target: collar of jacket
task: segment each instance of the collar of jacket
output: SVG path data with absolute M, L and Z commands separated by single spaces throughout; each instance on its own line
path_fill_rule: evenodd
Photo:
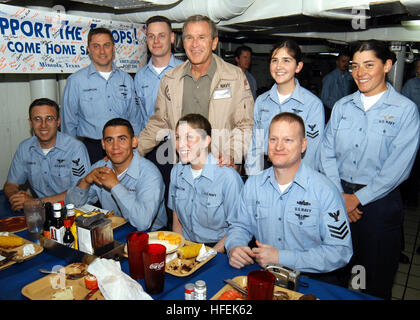
M 289 99 L 293 99 L 301 103 L 302 104 L 304 104 L 304 96 L 301 85 L 300 85 L 299 81 L 295 78 L 295 87 L 291 94 L 289 98 L 284 101 L 283 103 L 289 100 Z M 277 84 L 274 84 L 270 90 L 268 95 L 264 98 L 268 99 L 269 98 L 275 102 L 275 103 L 280 104 L 277 91 Z
M 51 148 L 57 148 L 63 151 L 64 151 L 68 150 L 68 146 L 63 140 L 64 137 L 62 135 L 64 134 L 59 131 L 57 131 L 55 145 Z M 34 134 L 32 141 L 31 142 L 30 148 L 34 148 L 34 149 L 39 151 L 42 155 L 42 149 L 39 142 L 38 137 L 37 138 Z
M 301 162 L 299 167 L 293 179 L 292 183 L 294 183 L 300 186 L 301 188 L 306 189 L 307 187 L 307 177 L 308 175 L 306 166 Z M 266 183 L 270 183 L 273 187 L 274 189 L 278 190 L 278 183 L 275 176 L 274 169 L 275 168 L 271 167 L 262 172 L 263 176 L 264 175 L 262 179 L 261 180 L 260 186 L 262 186 Z
M 217 83 L 221 80 L 236 80 L 237 76 L 229 70 L 228 66 L 231 67 L 239 68 L 230 64 L 229 64 L 215 54 L 213 52 L 212 57 L 216 63 L 216 71 L 212 83 Z M 173 79 L 181 78 L 185 73 L 185 68 L 190 67 L 190 63 L 188 59 L 182 64 L 172 69 L 165 73 L 166 77 Z M 217 78 L 217 82 L 213 81 Z
M 392 85 L 388 82 L 386 82 L 387 89 L 382 96 L 375 104 L 375 105 L 379 105 L 383 104 L 399 106 L 401 102 L 401 97 L 396 91 Z M 348 96 L 347 96 L 349 100 L 352 100 L 355 105 L 359 108 L 364 111 L 364 107 L 361 98 L 361 94 L 363 94 L 359 91 L 356 91 L 356 92 Z

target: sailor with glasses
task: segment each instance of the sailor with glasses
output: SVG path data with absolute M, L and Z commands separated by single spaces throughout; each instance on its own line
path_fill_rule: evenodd
M 45 98 L 33 100 L 29 108 L 29 124 L 35 135 L 20 143 L 12 161 L 6 182 L 3 189 L 14 211 L 21 210 L 25 201 L 33 198 L 31 194 L 21 189 L 27 180 L 40 202 L 51 202 L 64 201 L 65 193 L 69 188 L 73 186 L 90 171 L 90 163 L 87 150 L 83 143 L 72 137 L 58 131 L 61 121 L 59 114 L 59 106 L 52 100 Z

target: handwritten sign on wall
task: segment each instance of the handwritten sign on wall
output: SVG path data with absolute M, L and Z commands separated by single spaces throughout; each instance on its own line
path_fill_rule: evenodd
M 75 16 L 54 12 L 47 12 L 26 8 L 0 4 L 0 73 L 72 73 L 91 64 L 87 47 L 87 36 L 90 28 L 105 27 L 112 31 L 115 44 L 115 65 L 125 71 L 131 73 L 137 72 L 147 61 L 147 51 L 144 24 L 99 19 Z

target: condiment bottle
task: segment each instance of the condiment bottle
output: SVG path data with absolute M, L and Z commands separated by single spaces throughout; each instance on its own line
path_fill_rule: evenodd
M 69 247 L 74 248 L 75 239 L 70 229 L 71 225 L 72 227 L 71 220 L 69 219 L 65 219 L 64 222 L 65 232 L 63 238 L 63 244 Z
M 52 223 L 50 229 L 51 239 L 56 241 L 60 243 L 62 243 L 65 229 L 64 228 L 63 219 L 62 221 L 61 214 L 61 208 L 62 208 L 60 203 L 54 203 L 53 206 L 54 214 Z
M 206 292 L 207 290 L 205 281 L 201 280 L 199 280 L 195 282 L 195 287 L 194 294 L 195 300 L 206 300 Z
M 194 297 L 194 295 L 195 287 L 193 283 L 187 283 L 185 286 L 185 300 L 195 300 Z
M 74 204 L 70 204 L 72 203 L 66 205 L 67 212 L 66 215 L 67 213 L 66 219 L 68 219 L 72 222 L 70 223 L 73 224 L 75 219 L 75 212 L 74 208 L 75 208 Z
M 43 227 L 43 236 L 50 239 L 51 237 L 50 232 L 50 228 L 52 223 L 53 215 L 52 209 L 52 205 L 50 202 L 46 202 L 48 203 L 45 203 L 45 221 Z
M 66 219 L 67 212 L 66 207 L 64 201 L 59 201 L 58 203 L 62 204 L 61 205 L 61 217 L 64 222 L 64 219 Z

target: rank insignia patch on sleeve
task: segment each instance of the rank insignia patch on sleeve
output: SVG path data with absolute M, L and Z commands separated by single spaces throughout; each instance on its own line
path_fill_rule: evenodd
M 309 123 L 308 126 L 310 128 L 310 132 L 309 130 L 306 132 L 308 137 L 313 139 L 317 137 L 319 134 L 319 130 L 315 130 L 316 126 L 316 124 L 310 125 Z
M 72 160 L 76 167 L 75 167 L 72 168 L 72 173 L 73 175 L 78 177 L 82 176 L 85 172 L 85 168 L 83 164 L 79 167 L 78 168 L 77 166 L 79 166 L 80 158 L 76 159 L 78 160 Z
M 331 237 L 337 238 L 342 240 L 346 237 L 349 232 L 349 229 L 347 224 L 346 221 L 342 221 L 344 222 L 339 226 L 327 225 L 330 232 Z M 338 218 L 340 214 L 339 210 L 336 211 L 338 212 L 328 212 L 329 216 L 333 218 L 335 223 L 339 221 L 339 219 Z

